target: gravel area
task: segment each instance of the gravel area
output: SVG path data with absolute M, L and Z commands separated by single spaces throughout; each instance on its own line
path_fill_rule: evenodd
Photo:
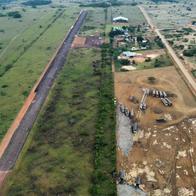
M 131 126 L 130 125 L 130 119 L 123 114 L 120 110 L 119 104 L 117 107 L 117 145 L 127 158 L 129 153 L 132 148 L 133 143 L 133 139 L 132 134 L 130 130 Z M 132 186 L 125 183 L 123 184 L 117 184 L 117 192 L 118 196 L 146 196 L 146 193 L 145 193 L 139 189 L 137 189 L 133 186 Z M 120 168 L 123 170 L 124 170 L 124 168 Z M 120 161 L 122 160 L 117 160 Z
M 143 192 L 139 189 L 135 189 L 133 186 L 126 184 L 118 184 L 117 187 L 118 195 L 121 196 L 147 196 L 147 194 Z
M 130 127 L 130 122 L 129 118 L 124 115 L 124 114 L 120 112 L 119 105 L 117 108 L 117 140 L 117 146 L 121 149 L 124 154 L 124 155 L 128 156 L 129 152 L 130 151 L 133 144 L 132 135 L 132 133 L 130 131 L 131 125 Z

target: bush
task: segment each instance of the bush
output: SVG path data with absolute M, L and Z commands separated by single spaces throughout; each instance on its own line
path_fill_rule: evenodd
M 149 83 L 154 84 L 156 80 L 156 78 L 152 76 L 148 77 L 148 79 Z
M 155 37 L 154 41 L 155 41 L 157 45 L 161 48 L 164 48 L 164 43 L 163 45 L 162 41 L 158 35 L 157 37 Z
M 183 51 L 183 55 L 189 57 L 191 57 L 196 56 L 196 47 L 193 47 L 189 49 Z
M 23 5 L 31 6 L 35 8 L 37 7 L 35 6 L 47 5 L 52 3 L 52 1 L 50 0 L 30 0 L 25 2 L 24 1 Z
M 122 65 L 129 65 L 130 63 L 131 62 L 127 59 L 121 59 L 120 62 Z
M 8 15 L 10 17 L 17 18 L 21 18 L 22 17 L 20 13 L 17 11 L 11 11 L 13 12 L 9 12 Z

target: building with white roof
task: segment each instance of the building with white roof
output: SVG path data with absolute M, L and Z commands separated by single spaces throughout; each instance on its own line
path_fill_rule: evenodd
M 128 18 L 122 17 L 123 16 L 119 16 L 114 18 L 113 17 L 113 22 L 126 22 L 127 23 L 128 22 Z

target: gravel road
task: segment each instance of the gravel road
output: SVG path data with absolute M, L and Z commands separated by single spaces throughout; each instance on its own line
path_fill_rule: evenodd
M 191 88 L 193 90 L 193 94 L 196 94 L 196 83 L 195 81 L 189 72 L 185 67 L 179 58 L 176 54 L 172 47 L 171 47 L 165 38 L 164 35 L 162 35 L 160 31 L 153 23 L 151 19 L 145 9 L 141 6 L 139 6 L 140 9 L 147 21 L 150 26 L 154 31 L 160 38 L 165 46 L 169 54 L 172 58 L 174 61 L 176 66 L 177 66 L 184 76 L 185 77 L 188 84 Z

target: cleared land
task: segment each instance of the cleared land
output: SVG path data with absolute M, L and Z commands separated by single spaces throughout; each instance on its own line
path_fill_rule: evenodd
M 139 176 L 142 181 L 140 188 L 152 195 L 194 195 L 195 181 L 195 153 L 196 149 L 195 144 L 195 126 L 196 122 L 195 118 L 196 114 L 196 101 L 184 82 L 178 74 L 174 67 L 169 67 L 167 68 L 154 69 L 139 71 L 135 71 L 124 73 L 115 72 L 115 92 L 118 102 L 124 104 L 129 110 L 133 109 L 138 120 L 139 124 L 139 131 L 135 134 L 130 134 L 130 126 L 126 126 L 126 117 L 117 117 L 118 131 L 118 142 L 123 137 L 122 132 L 126 135 L 123 142 L 120 143 L 117 153 L 118 158 L 117 165 L 119 170 L 125 170 L 125 180 L 130 185 L 135 184 L 135 179 Z M 173 107 L 165 107 L 159 98 L 148 96 L 146 101 L 147 105 L 147 109 L 144 113 L 139 110 L 139 103 L 143 94 L 142 88 L 153 88 L 162 90 L 167 92 L 173 103 Z M 133 96 L 138 100 L 138 103 L 132 103 L 128 97 Z M 166 119 L 166 123 L 157 123 L 155 119 L 164 118 Z M 149 81 L 149 77 L 153 77 L 157 79 L 152 83 Z M 123 116 L 118 108 L 118 114 Z M 129 124 L 129 118 L 127 123 Z M 130 138 L 128 141 L 126 138 Z
M 115 90 L 117 98 L 119 102 L 125 104 L 129 109 L 134 108 L 134 111 L 139 111 L 138 104 L 131 104 L 129 97 L 134 95 L 139 102 L 142 98 L 143 92 L 143 88 L 159 89 L 166 92 L 172 96 L 171 99 L 173 103 L 173 107 L 166 107 L 162 104 L 161 100 L 157 98 L 147 97 L 147 107 L 149 104 L 149 109 L 143 114 L 142 112 L 140 120 L 141 126 L 150 126 L 155 122 L 157 118 L 165 114 L 169 114 L 171 119 L 167 121 L 169 124 L 179 120 L 189 115 L 194 114 L 195 110 L 196 103 L 194 98 L 184 82 L 181 78 L 177 72 L 174 67 L 169 67 L 167 68 L 153 69 L 128 72 L 129 73 L 117 72 L 115 74 Z M 149 77 L 153 77 L 156 79 L 153 83 L 150 82 Z M 160 109 L 160 115 L 159 112 L 156 115 L 156 108 Z
M 86 21 L 86 22 L 81 29 L 80 34 L 83 35 L 94 35 L 99 34 L 104 32 L 105 24 L 105 20 L 106 20 L 105 16 L 105 12 L 103 8 L 89 8 L 88 11 L 88 17 Z
M 121 15 L 128 18 L 129 20 L 129 24 L 133 26 L 141 25 L 141 24 L 146 22 L 145 18 L 144 17 L 140 11 L 138 7 L 134 6 L 130 6 L 131 5 L 127 6 L 116 6 L 112 7 L 112 18 L 114 17 L 121 16 Z

